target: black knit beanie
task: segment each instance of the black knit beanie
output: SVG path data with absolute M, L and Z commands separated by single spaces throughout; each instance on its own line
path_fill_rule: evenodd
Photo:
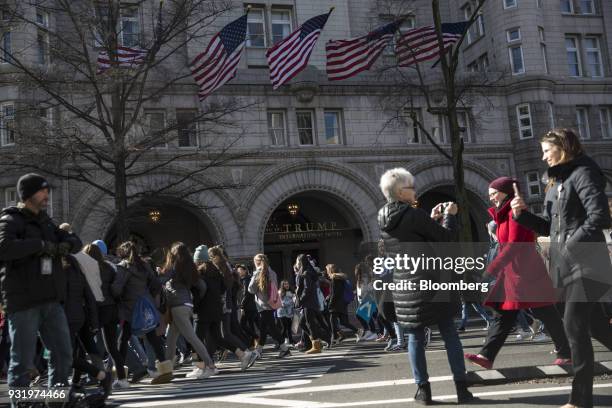
M 37 174 L 33 173 L 29 173 L 24 175 L 19 178 L 17 185 L 17 191 L 19 195 L 21 201 L 24 202 L 35 194 L 39 191 L 43 189 L 49 189 L 50 185 L 45 178 Z

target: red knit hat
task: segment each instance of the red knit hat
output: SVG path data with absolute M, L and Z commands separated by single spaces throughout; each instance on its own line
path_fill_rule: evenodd
M 514 195 L 513 183 L 516 183 L 518 188 L 518 181 L 510 177 L 503 176 L 505 177 L 500 177 L 494 180 L 490 183 L 489 187 L 501 192 L 505 193 L 509 195 Z

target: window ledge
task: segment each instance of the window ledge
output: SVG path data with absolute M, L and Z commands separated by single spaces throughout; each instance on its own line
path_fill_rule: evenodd
M 467 38 L 464 43 L 465 45 L 464 51 L 469 49 L 473 47 L 477 44 L 484 38 L 486 37 L 486 32 L 485 34 L 480 36 L 472 41 L 471 43 L 467 44 Z

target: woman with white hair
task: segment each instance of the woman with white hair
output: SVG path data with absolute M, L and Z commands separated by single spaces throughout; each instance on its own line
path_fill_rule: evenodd
M 425 327 L 436 324 L 444 342 L 457 392 L 458 403 L 463 404 L 474 398 L 467 388 L 462 346 L 452 319 L 458 307 L 458 302 L 451 302 L 448 293 L 440 293 L 418 289 L 420 280 L 426 280 L 442 282 L 452 279 L 441 271 L 423 270 L 412 271 L 396 269 L 394 273 L 394 281 L 406 281 L 415 286 L 415 290 L 393 291 L 393 297 L 398 321 L 409 333 L 408 350 L 413 373 L 418 389 L 414 398 L 416 403 L 427 405 L 433 404 L 425 355 Z M 415 180 L 412 174 L 403 168 L 396 168 L 387 171 L 381 176 L 380 187 L 388 203 L 379 210 L 378 219 L 382 238 L 388 251 L 395 247 L 395 252 L 414 253 L 432 252 L 431 242 L 450 242 L 455 241 L 457 205 L 453 203 L 442 203 L 435 206 L 429 216 L 423 209 L 415 208 L 416 202 Z

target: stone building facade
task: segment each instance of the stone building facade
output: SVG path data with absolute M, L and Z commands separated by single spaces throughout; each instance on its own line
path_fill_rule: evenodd
M 147 204 L 161 214 L 156 224 L 145 219 L 133 228 L 149 248 L 159 248 L 181 238 L 191 245 L 223 243 L 233 258 L 244 259 L 266 250 L 275 266 L 287 277 L 295 254 L 309 251 L 322 263 L 337 263 L 347 272 L 363 254 L 363 243 L 378 240 L 377 211 L 384 202 L 378 187 L 379 176 L 388 168 L 404 166 L 416 176 L 419 198 L 425 208 L 438 201 L 452 199 L 454 181 L 450 165 L 411 123 L 393 124 L 381 101 L 392 84 L 371 71 L 349 80 L 329 83 L 325 74 L 325 43 L 329 40 L 359 36 L 390 19 L 393 9 L 384 8 L 386 2 L 365 0 L 261 0 L 236 4 L 251 7 L 248 44 L 236 77 L 210 98 L 234 94 L 255 105 L 235 117 L 245 134 L 236 150 L 258 150 L 258 157 L 235 161 L 212 173 L 195 176 L 194 183 L 220 177 L 242 187 L 207 192 L 181 200 L 167 199 Z M 503 82 L 462 110 L 461 123 L 465 133 L 465 178 L 472 206 L 471 217 L 477 238 L 486 239 L 485 230 L 488 182 L 505 174 L 518 177 L 534 211 L 540 211 L 544 188 L 540 180 L 545 167 L 540 160 L 538 137 L 554 125 L 578 128 L 588 151 L 612 178 L 612 2 L 601 0 L 488 0 L 464 45 L 460 63 L 462 76 L 504 73 Z M 112 238 L 113 217 L 111 200 L 99 191 L 73 181 L 53 180 L 52 215 L 57 220 L 70 222 L 84 239 Z M 326 12 L 330 6 L 336 7 L 313 52 L 308 68 L 287 85 L 274 92 L 269 82 L 265 49 L 310 17 Z M 167 121 L 176 119 L 184 109 L 199 109 L 196 86 L 188 78 L 151 106 Z M 432 24 L 429 0 L 406 1 L 401 13 L 409 17 L 402 29 Z M 18 120 L 12 108 L 26 93 L 4 80 L 0 84 L 0 104 L 3 124 Z M 461 21 L 476 6 L 472 0 L 442 0 L 442 20 Z M 419 114 L 426 128 L 448 149 L 448 131 L 442 116 L 429 114 L 423 106 Z M 14 186 L 18 174 L 4 170 L 0 175 L 0 205 L 16 201 Z M 176 60 L 177 69 L 186 69 L 187 62 L 204 48 L 208 38 L 188 43 L 185 58 Z M 195 163 L 180 161 L 154 177 L 170 180 Z M 218 29 L 243 13 L 240 7 L 215 21 Z M 208 135 L 202 132 L 184 148 L 197 150 Z M 4 129 L 0 157 L 11 149 L 8 131 Z M 14 32 L 7 39 L 16 48 L 23 33 Z M 11 71 L 7 64 L 0 64 L 0 75 Z M 140 184 L 137 179 L 128 187 L 135 192 Z M 168 155 L 179 148 L 174 144 L 168 145 Z M 101 178 L 99 182 L 111 186 L 113 180 Z M 386 52 L 381 59 L 388 61 L 394 57 Z

